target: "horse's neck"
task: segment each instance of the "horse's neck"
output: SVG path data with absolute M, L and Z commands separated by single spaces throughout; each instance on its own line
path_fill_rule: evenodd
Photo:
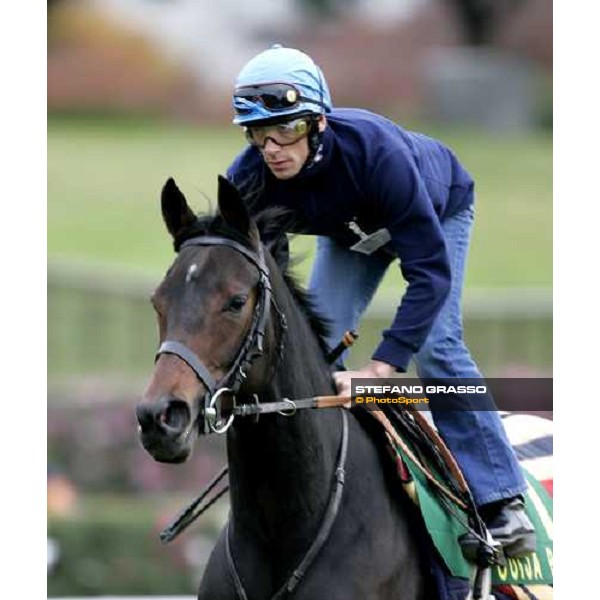
M 228 440 L 231 500 L 234 521 L 258 539 L 263 539 L 270 543 L 276 538 L 281 539 L 281 532 L 285 530 L 287 539 L 296 536 L 303 541 L 314 535 L 324 512 L 333 483 L 333 475 L 340 439 L 341 419 L 337 411 L 324 416 L 316 422 L 314 414 L 304 411 L 290 418 L 272 415 L 261 417 L 259 423 L 244 422 L 236 424 L 231 430 Z
M 298 548 L 304 548 L 317 531 L 333 485 L 332 479 L 341 438 L 341 417 L 338 411 L 304 410 L 289 418 L 278 415 L 264 415 L 255 423 L 248 419 L 234 424 L 228 437 L 231 498 L 234 524 L 247 530 L 249 534 L 270 544 L 281 539 L 282 530 L 286 533 L 286 548 L 293 548 L 296 540 Z M 276 401 L 286 397 L 291 399 L 333 393 L 333 386 L 328 369 L 324 363 L 318 343 L 305 317 L 288 296 L 277 300 L 287 314 L 288 332 L 284 351 L 275 373 L 260 395 L 260 402 Z

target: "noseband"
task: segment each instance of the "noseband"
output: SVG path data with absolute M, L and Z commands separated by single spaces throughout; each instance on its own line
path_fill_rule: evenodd
M 226 375 L 217 382 L 202 361 L 193 351 L 184 344 L 173 340 L 165 340 L 156 352 L 155 361 L 163 354 L 174 354 L 186 362 L 206 388 L 203 410 L 203 433 L 217 432 L 222 434 L 232 423 L 233 413 L 225 420 L 221 418 L 217 400 L 223 393 L 236 394 L 247 377 L 247 371 L 254 359 L 262 355 L 264 350 L 264 337 L 272 301 L 272 292 L 269 271 L 264 259 L 264 253 L 262 243 L 257 253 L 233 240 L 218 236 L 199 236 L 187 240 L 180 246 L 179 251 L 188 247 L 211 246 L 222 246 L 231 248 L 241 254 L 257 267 L 260 276 L 258 284 L 258 298 L 249 331 Z M 278 314 L 285 331 L 285 322 L 283 314 L 278 310 Z

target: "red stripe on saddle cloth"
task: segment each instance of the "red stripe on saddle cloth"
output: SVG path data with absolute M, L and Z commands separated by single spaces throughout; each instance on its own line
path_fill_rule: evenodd
M 553 479 L 549 479 L 547 480 L 541 480 L 540 482 L 544 487 L 551 497 L 553 497 Z
M 395 451 L 393 441 L 388 437 L 388 444 L 387 448 L 390 455 L 394 461 L 398 475 L 400 479 L 403 484 L 408 483 L 412 481 L 412 476 L 401 456 Z
M 398 473 L 403 484 L 404 483 L 408 483 L 412 481 L 412 476 L 406 465 L 400 456 L 396 456 L 396 465 Z

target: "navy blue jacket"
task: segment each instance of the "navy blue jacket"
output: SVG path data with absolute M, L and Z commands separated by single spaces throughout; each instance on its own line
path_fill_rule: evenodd
M 446 247 L 440 222 L 473 204 L 473 180 L 450 150 L 434 139 L 405 130 L 386 118 L 361 109 L 336 109 L 327 115 L 328 126 L 323 133 L 322 157 L 290 180 L 279 180 L 270 173 L 257 148 L 249 146 L 235 159 L 228 171 L 228 178 L 243 191 L 261 186 L 255 208 L 280 205 L 293 209 L 298 221 L 294 231 L 331 237 L 348 248 L 359 239 L 346 225 L 354 219 L 367 234 L 385 226 L 392 238 L 386 249 L 399 258 L 402 274 L 408 285 L 391 327 L 383 333 L 383 339 L 373 355 L 374 359 L 393 365 L 400 371 L 405 371 L 412 356 L 423 344 L 449 292 L 451 276 Z

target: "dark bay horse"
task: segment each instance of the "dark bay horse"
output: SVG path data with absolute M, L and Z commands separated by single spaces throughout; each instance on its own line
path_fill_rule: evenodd
M 227 432 L 231 511 L 229 519 L 212 553 L 199 590 L 199 598 L 214 600 L 293 598 L 308 600 L 411 600 L 433 598 L 412 530 L 416 517 L 402 495 L 392 462 L 373 434 L 370 417 L 340 408 L 299 411 L 292 416 L 277 414 L 235 418 Z M 259 237 L 276 226 L 267 214 L 252 220 L 236 189 L 223 178 L 219 178 L 218 213 L 212 217 L 196 217 L 172 179 L 165 184 L 161 197 L 163 218 L 179 254 L 151 299 L 158 317 L 161 346 L 149 385 L 137 410 L 141 441 L 154 460 L 179 463 L 190 456 L 194 442 L 203 431 L 211 394 L 225 382 L 235 381 L 236 403 L 263 403 L 335 393 L 321 335 L 323 329 L 304 296 L 283 269 L 281 243 L 275 242 L 266 250 Z M 331 506 L 344 452 L 344 487 L 327 534 L 324 525 Z

